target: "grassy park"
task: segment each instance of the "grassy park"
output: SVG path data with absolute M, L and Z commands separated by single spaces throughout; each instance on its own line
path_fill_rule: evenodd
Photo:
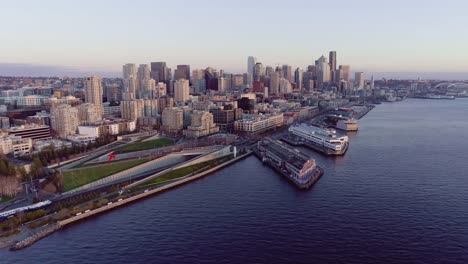
M 5 203 L 14 199 L 15 199 L 15 196 L 11 196 L 10 198 L 10 196 L 6 196 L 0 195 L 0 204 L 3 203 Z
M 142 142 L 131 143 L 121 147 L 116 150 L 116 153 L 124 153 L 142 150 L 144 150 L 163 147 L 173 145 L 174 143 L 175 142 L 171 139 L 165 138 L 160 138 L 158 139 Z
M 136 186 L 133 190 L 138 190 L 146 187 L 150 185 L 156 185 L 166 181 L 172 180 L 184 177 L 190 174 L 202 169 L 206 170 L 227 161 L 233 157 L 231 155 L 227 157 L 223 157 L 203 162 L 189 166 L 180 168 L 169 172 L 165 174 L 146 182 L 142 183 L 142 185 Z
M 147 159 L 139 159 L 125 162 L 115 163 L 115 164 L 83 169 L 64 172 L 64 191 L 68 191 L 98 180 L 119 172 L 141 164 L 148 161 Z

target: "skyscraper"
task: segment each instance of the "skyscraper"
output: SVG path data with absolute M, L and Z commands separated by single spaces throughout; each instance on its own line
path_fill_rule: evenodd
M 270 66 L 266 66 L 265 71 L 265 76 L 269 77 L 272 72 L 274 72 L 274 68 Z
M 131 77 L 123 79 L 123 87 L 124 87 L 122 96 L 124 100 L 128 100 L 133 99 L 136 97 L 136 80 L 134 77 Z
M 151 62 L 151 78 L 152 78 L 157 82 L 164 82 L 168 81 L 168 78 L 169 74 L 168 69 L 166 65 L 166 62 Z
M 93 104 L 102 106 L 102 103 L 103 91 L 101 78 L 94 76 L 85 79 L 84 82 L 85 98 L 85 102 Z
M 331 76 L 331 80 L 335 82 L 335 81 L 339 81 L 335 79 L 335 73 L 337 69 L 337 56 L 336 51 L 330 51 L 329 54 L 329 61 Z
M 292 92 L 292 87 L 289 81 L 285 78 L 281 78 L 279 81 L 279 88 L 280 94 L 287 94 Z
M 253 72 L 253 81 L 261 81 L 263 76 L 264 76 L 264 71 L 263 64 L 259 62 L 258 62 L 254 65 Z
M 340 79 L 341 79 L 348 82 L 350 81 L 350 66 L 348 65 L 340 65 L 339 68 L 340 75 Z
M 320 88 L 322 88 L 324 83 L 329 82 L 331 78 L 330 77 L 330 67 L 326 57 L 324 57 L 323 55 L 316 61 L 317 73 L 317 86 Z
M 137 79 L 136 89 L 138 90 L 142 88 L 144 83 L 151 78 L 151 72 L 150 68 L 148 64 L 140 64 L 138 68 L 136 79 Z
M 292 71 L 292 67 L 289 65 L 283 65 L 282 67 L 283 77 L 289 81 L 290 82 L 292 82 L 293 78 Z
M 190 93 L 189 81 L 185 79 L 179 79 L 178 81 L 177 79 L 174 85 L 174 101 L 177 102 L 185 102 L 189 100 L 190 98 L 189 91 Z
M 294 81 L 296 84 L 298 89 L 301 90 L 302 90 L 303 84 L 303 71 L 300 67 L 296 69 L 294 75 Z
M 279 72 L 272 72 L 270 76 L 270 90 L 269 92 L 270 94 L 279 95 L 279 88 L 280 76 Z
M 175 71 L 174 72 L 174 79 L 175 81 L 179 79 L 183 79 L 190 80 L 190 65 L 177 65 L 177 67 Z
M 248 58 L 247 73 L 252 74 L 253 76 L 254 66 L 257 62 L 257 58 L 253 57 L 254 56 L 249 56 Z
M 365 81 L 364 72 L 356 72 L 355 75 L 355 82 L 359 89 L 360 88 L 366 88 L 364 87 Z
M 192 83 L 194 87 L 195 92 L 198 93 L 203 93 L 207 90 L 206 89 L 205 70 L 201 69 L 197 69 L 192 71 Z
M 136 78 L 137 76 L 136 64 L 132 63 L 128 63 L 124 65 L 123 66 L 123 79 L 132 77 Z

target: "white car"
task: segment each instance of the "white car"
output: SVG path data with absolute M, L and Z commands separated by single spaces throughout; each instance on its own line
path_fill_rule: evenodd
M 119 201 L 118 202 L 122 201 L 124 199 L 121 198 L 117 200 Z
M 80 212 L 75 215 L 78 216 L 82 214 L 82 212 Z
M 148 192 L 150 190 L 145 190 L 144 193 Z
M 87 213 L 91 211 L 91 209 L 90 211 L 89 209 L 84 212 Z

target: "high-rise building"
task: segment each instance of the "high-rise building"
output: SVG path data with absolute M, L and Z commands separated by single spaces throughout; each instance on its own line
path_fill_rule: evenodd
M 268 76 L 268 78 L 273 71 L 274 73 L 274 68 L 270 66 L 266 66 L 265 69 L 265 76 Z
M 254 71 L 254 67 L 257 62 L 257 58 L 253 57 L 254 56 L 249 56 L 248 58 L 247 69 L 247 73 L 248 73 L 253 75 Z
M 358 88 L 366 88 L 364 87 L 365 81 L 365 79 L 364 72 L 356 72 L 355 75 L 355 81 L 354 79 L 356 86 L 357 84 Z
M 283 65 L 282 68 L 283 73 L 283 77 L 287 79 L 290 83 L 291 82 L 293 81 L 292 68 L 290 65 Z
M 278 65 L 275 69 L 275 71 L 279 73 L 280 78 L 283 78 L 284 77 L 283 68 Z
M 80 124 L 89 124 L 97 122 L 102 120 L 102 114 L 101 108 L 100 106 L 88 103 L 84 103 L 84 104 L 79 105 L 76 107 L 78 112 L 78 117 Z
M 177 102 L 185 102 L 189 100 L 190 98 L 190 92 L 189 81 L 185 79 L 179 79 L 178 81 L 177 79 L 174 85 L 174 101 Z
M 278 95 L 279 95 L 280 91 L 279 92 L 280 74 L 279 72 L 274 72 L 270 74 L 270 89 L 269 94 Z
M 227 90 L 227 80 L 223 77 L 219 77 L 218 80 L 218 91 L 223 92 Z
M 132 77 L 135 78 L 137 78 L 137 73 L 136 64 L 132 63 L 128 63 L 124 65 L 123 66 L 123 77 L 124 79 Z
M 131 77 L 123 79 L 123 96 L 122 96 L 124 100 L 128 100 L 136 98 L 136 90 L 137 92 L 136 85 L 136 80 L 134 77 Z
M 93 104 L 102 106 L 102 103 L 103 91 L 101 78 L 94 76 L 90 77 L 85 78 L 84 82 L 85 98 L 85 102 Z
M 201 69 L 197 69 L 192 71 L 192 84 L 194 88 L 194 92 L 197 93 L 203 93 L 207 90 L 206 89 L 205 70 Z
M 180 108 L 174 107 L 167 107 L 169 108 L 165 108 L 162 114 L 162 127 L 164 131 L 168 133 L 172 133 L 176 134 L 181 132 L 183 128 L 183 122 L 184 120 L 183 115 L 184 111 Z
M 122 93 L 121 86 L 117 84 L 113 84 L 115 85 L 108 85 L 106 90 L 106 94 L 107 102 L 120 102 L 122 99 Z
M 300 67 L 296 69 L 294 75 L 294 81 L 296 84 L 298 89 L 301 90 L 302 90 L 303 86 L 303 71 Z
M 313 72 L 309 71 L 303 73 L 303 81 L 305 90 L 310 91 L 312 91 L 314 88 L 314 80 L 315 76 Z
M 167 82 L 169 79 L 169 72 L 165 62 L 151 62 L 151 78 L 152 78 L 157 82 Z
M 183 79 L 190 80 L 190 65 L 177 65 L 177 67 L 175 71 L 174 72 L 174 79 L 175 81 L 179 79 Z
M 253 81 L 261 81 L 263 76 L 264 76 L 265 72 L 264 71 L 263 64 L 259 62 L 258 62 L 254 65 L 253 74 Z
M 77 127 L 79 126 L 78 109 L 66 104 L 61 104 L 54 106 L 51 110 L 51 127 L 59 137 L 65 138 L 69 135 L 73 135 L 76 134 Z
M 339 71 L 340 79 L 349 82 L 350 80 L 350 66 L 348 65 L 340 65 L 339 67 Z
M 326 57 L 324 57 L 323 55 L 316 61 L 317 73 L 317 84 L 319 88 L 322 88 L 324 83 L 332 81 L 331 80 L 330 71 L 330 67 Z
M 331 75 L 331 81 L 335 82 L 340 80 L 336 80 L 335 75 L 336 75 L 335 73 L 337 70 L 337 56 L 336 51 L 330 51 L 329 54 L 329 63 Z
M 232 82 L 232 87 L 235 88 L 240 88 L 242 87 L 244 83 L 244 79 L 243 75 L 239 74 L 235 74 L 237 75 L 233 75 Z
M 279 88 L 280 94 L 285 94 L 292 93 L 292 87 L 289 81 L 285 78 L 280 78 L 279 83 Z
M 151 73 L 150 66 L 147 64 L 140 64 L 138 68 L 136 79 L 137 79 L 136 89 L 139 90 L 143 87 L 143 85 L 147 80 L 151 79 Z

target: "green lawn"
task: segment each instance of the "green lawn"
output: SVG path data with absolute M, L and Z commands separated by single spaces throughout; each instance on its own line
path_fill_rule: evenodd
M 15 197 L 15 196 L 12 197 L 8 196 L 4 196 L 0 195 L 0 204 L 3 203 L 10 201 L 16 198 Z
M 124 153 L 142 150 L 144 150 L 163 147 L 173 145 L 174 143 L 175 142 L 171 139 L 165 138 L 161 138 L 157 139 L 144 142 L 141 142 L 131 143 L 117 149 L 115 153 Z
M 137 186 L 136 189 L 141 189 L 141 187 L 144 187 L 150 185 L 155 185 L 165 181 L 172 180 L 186 176 L 189 174 L 197 171 L 204 168 L 208 169 L 215 166 L 227 161 L 233 157 L 231 156 L 227 156 L 229 157 L 223 157 L 216 159 L 204 162 L 190 166 L 177 169 L 173 171 L 169 172 L 165 174 L 142 184 L 142 186 Z
M 148 161 L 147 159 L 138 159 L 140 160 L 135 160 L 124 162 L 103 166 L 91 168 L 86 168 L 78 170 L 64 172 L 64 190 L 68 191 L 92 182 L 96 181 L 100 179 L 127 169 L 141 164 Z

